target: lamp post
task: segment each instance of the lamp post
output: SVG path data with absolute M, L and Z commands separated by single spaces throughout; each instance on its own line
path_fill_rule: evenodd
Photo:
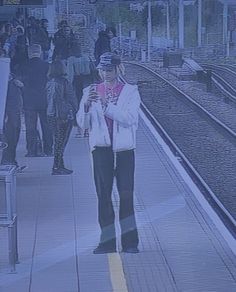
M 69 20 L 69 0 L 66 0 L 66 10 L 67 20 Z
M 184 48 L 184 4 L 183 0 L 179 0 L 179 48 Z
M 202 44 L 202 0 L 198 0 L 198 46 L 200 47 Z
M 169 42 L 170 38 L 170 5 L 169 0 L 168 0 L 166 4 L 166 17 L 167 33 L 167 39 Z
M 148 17 L 147 22 L 148 38 L 148 53 L 147 58 L 149 62 L 151 59 L 151 49 L 152 33 L 152 26 L 151 11 L 151 0 L 149 0 L 148 3 Z
M 228 27 L 228 5 L 229 4 L 225 3 L 223 5 L 223 44 L 227 44 Z

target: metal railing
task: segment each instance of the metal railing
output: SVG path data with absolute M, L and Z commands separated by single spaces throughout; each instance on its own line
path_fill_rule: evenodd
M 11 165 L 0 165 L 0 223 L 0 227 L 4 227 L 8 229 L 8 250 L 9 258 L 10 272 L 15 272 L 15 264 L 18 263 L 18 259 L 17 236 L 17 223 L 16 200 L 16 167 Z

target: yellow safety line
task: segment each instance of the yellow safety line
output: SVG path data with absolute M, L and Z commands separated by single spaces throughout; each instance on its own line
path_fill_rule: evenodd
M 124 273 L 123 268 L 122 262 L 119 253 L 114 253 L 112 254 L 108 254 L 109 267 L 110 271 L 110 276 L 113 289 L 113 292 L 128 292 L 128 290 Z

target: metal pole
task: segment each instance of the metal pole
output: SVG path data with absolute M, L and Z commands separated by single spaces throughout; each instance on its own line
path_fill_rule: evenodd
M 228 4 L 226 3 L 224 3 L 223 8 L 223 44 L 227 44 L 227 39 L 228 23 Z
M 226 54 L 228 58 L 230 55 L 230 30 L 229 32 L 228 30 L 227 39 Z
M 148 22 L 147 20 L 148 24 L 148 55 L 147 57 L 149 62 L 151 59 L 151 47 L 152 31 L 152 27 L 151 12 L 151 1 L 149 0 L 148 3 Z
M 169 4 L 170 6 L 169 2 L 169 0 L 166 5 L 167 5 L 166 8 L 166 14 L 167 28 L 167 39 L 170 40 L 170 9 Z
M 120 21 L 119 24 L 119 42 L 120 50 L 121 52 L 122 44 L 122 25 Z
M 198 0 L 198 46 L 200 47 L 202 44 L 202 0 Z
M 67 20 L 69 20 L 69 0 L 66 0 L 66 8 Z
M 179 48 L 184 48 L 184 5 L 183 0 L 179 0 Z

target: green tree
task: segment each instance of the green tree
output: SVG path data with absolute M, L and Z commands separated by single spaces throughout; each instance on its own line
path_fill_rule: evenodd
M 130 32 L 129 31 L 134 29 L 137 30 L 138 35 L 143 29 L 143 14 L 142 12 L 132 11 L 130 9 L 130 5 L 131 4 L 122 2 L 121 4 L 119 1 L 112 3 L 104 3 L 98 4 L 96 5 L 98 18 L 104 23 L 108 25 L 112 25 L 117 26 L 120 22 L 122 25 L 122 33 L 126 35 Z

